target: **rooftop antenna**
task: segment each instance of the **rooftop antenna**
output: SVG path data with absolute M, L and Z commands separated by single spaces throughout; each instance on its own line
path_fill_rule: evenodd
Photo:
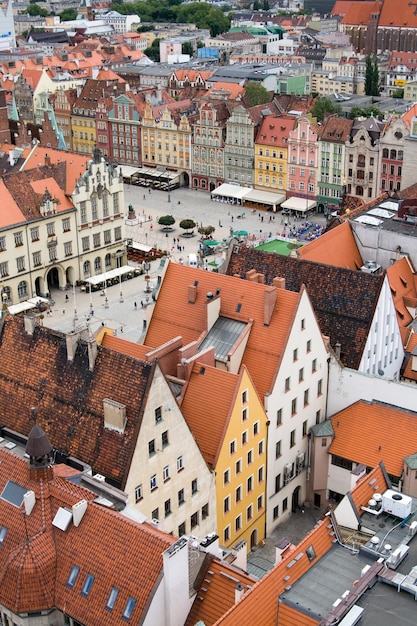
M 74 281 L 73 288 L 73 295 L 74 313 L 74 319 L 73 317 L 74 325 L 74 331 L 75 329 L 77 320 L 78 320 L 77 310 L 76 305 L 76 298 L 75 287 L 75 283 Z

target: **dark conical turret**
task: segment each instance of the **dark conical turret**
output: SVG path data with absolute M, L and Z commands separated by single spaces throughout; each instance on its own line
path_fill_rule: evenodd
M 53 448 L 44 430 L 35 424 L 30 433 L 27 441 L 26 452 L 30 457 L 30 465 L 32 468 L 41 469 L 49 466 L 51 462 L 51 453 Z

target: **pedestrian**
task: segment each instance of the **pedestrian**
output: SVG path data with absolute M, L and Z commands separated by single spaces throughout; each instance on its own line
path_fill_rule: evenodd
M 103 320 L 101 323 L 102 327 L 106 326 L 105 325 Z
M 146 196 L 144 193 L 143 198 L 143 200 L 146 200 Z
M 92 308 L 91 313 L 91 317 L 94 316 L 94 311 Z
M 62 314 L 65 315 L 65 308 L 62 309 Z
M 148 189 L 149 194 L 151 194 L 151 190 L 149 187 L 149 191 Z
M 144 303 L 142 299 L 141 301 L 141 308 L 145 307 L 144 306 Z
M 234 216 L 232 214 L 231 218 L 232 224 L 234 220 Z
M 221 227 L 221 222 L 219 219 L 219 227 Z
M 123 327 L 120 327 L 120 333 L 121 333 L 125 332 L 123 331 Z
M 137 310 L 137 304 L 135 300 L 134 305 L 134 310 Z
M 68 294 L 66 294 L 65 297 L 65 301 L 68 302 L 69 298 Z

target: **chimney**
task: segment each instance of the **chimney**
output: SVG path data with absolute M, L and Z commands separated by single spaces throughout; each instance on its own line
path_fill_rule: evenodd
M 66 335 L 67 358 L 68 361 L 74 361 L 76 351 L 78 343 L 79 337 L 79 333 L 74 331 Z
M 93 338 L 88 340 L 88 350 L 89 366 L 89 370 L 92 371 L 94 370 L 94 367 L 98 349 L 96 340 Z
M 341 354 L 341 346 L 340 342 L 337 342 L 335 346 L 335 352 L 338 359 L 340 360 Z
M 188 288 L 188 303 L 193 304 L 196 302 L 197 296 L 197 285 L 193 284 L 195 285 L 190 285 Z
M 264 326 L 269 326 L 275 306 L 276 302 L 277 292 L 276 287 L 271 286 L 266 288 L 264 292 Z
M 51 165 L 51 161 L 49 156 L 46 152 L 44 160 L 45 162 L 45 166 L 49 166 Z
M 215 323 L 218 319 L 220 314 L 221 303 L 221 299 L 219 293 L 214 294 L 211 292 L 207 292 L 206 297 L 207 324 L 207 332 L 209 332 Z
M 254 279 L 257 273 L 255 269 L 252 269 L 247 272 L 246 273 L 246 280 L 250 281 L 254 281 Z
M 35 315 L 25 315 L 24 318 L 24 328 L 28 335 L 33 335 L 34 329 L 37 325 L 38 323 L 37 319 Z
M 78 502 L 72 506 L 73 521 L 74 527 L 78 527 L 87 509 L 87 501 L 83 499 Z
M 189 571 L 189 552 L 188 541 L 186 537 L 181 537 L 163 553 L 163 580 L 167 623 L 172 625 L 186 622 L 189 609 L 189 590 L 194 580 L 190 580 Z
M 272 282 L 272 285 L 278 289 L 286 290 L 286 281 L 284 277 L 275 277 Z
M 244 589 L 243 585 L 239 582 L 235 587 L 235 603 L 236 603 L 243 597 L 244 593 Z
M 35 495 L 33 491 L 29 491 L 24 494 L 24 503 L 25 511 L 26 515 L 30 515 L 35 505 L 36 501 Z

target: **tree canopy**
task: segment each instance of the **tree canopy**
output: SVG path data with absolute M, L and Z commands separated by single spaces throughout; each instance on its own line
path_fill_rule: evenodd
M 267 103 L 271 101 L 271 96 L 267 89 L 261 84 L 256 82 L 248 82 L 245 88 L 244 100 L 249 107 L 255 106 L 261 104 Z
M 200 234 L 204 236 L 210 236 L 214 231 L 215 233 L 215 227 L 211 225 L 207 225 L 209 226 L 202 226 L 198 228 L 199 235 Z
M 28 6 L 28 8 L 23 12 L 31 16 L 35 16 L 46 17 L 49 13 L 47 10 L 41 7 L 38 4 L 34 3 Z
M 156 38 L 152 43 L 150 47 L 145 49 L 144 54 L 149 57 L 152 61 L 159 62 L 160 60 L 160 52 L 159 45 L 160 39 Z
M 349 119 L 354 119 L 360 117 L 382 117 L 383 115 L 380 109 L 376 105 L 372 105 L 366 108 L 354 107 L 353 106 L 349 114 Z
M 311 111 L 312 115 L 319 121 L 323 121 L 325 117 L 327 117 L 330 115 L 336 114 L 341 117 L 342 111 L 340 104 L 333 103 L 330 99 L 326 98 L 320 98 L 316 100 L 316 101 Z
M 164 227 L 172 227 L 175 222 L 175 218 L 171 215 L 164 215 L 166 216 L 161 216 L 158 220 L 158 224 Z
M 71 21 L 76 19 L 77 17 L 77 12 L 75 9 L 71 8 L 65 8 L 59 15 L 61 21 Z
M 191 219 L 183 219 L 179 224 L 180 228 L 184 230 L 190 230 L 196 227 L 196 223 Z
M 368 55 L 365 60 L 366 64 L 365 75 L 365 95 L 378 96 L 380 95 L 379 80 L 379 74 L 378 63 L 376 58 L 372 59 L 370 55 Z

